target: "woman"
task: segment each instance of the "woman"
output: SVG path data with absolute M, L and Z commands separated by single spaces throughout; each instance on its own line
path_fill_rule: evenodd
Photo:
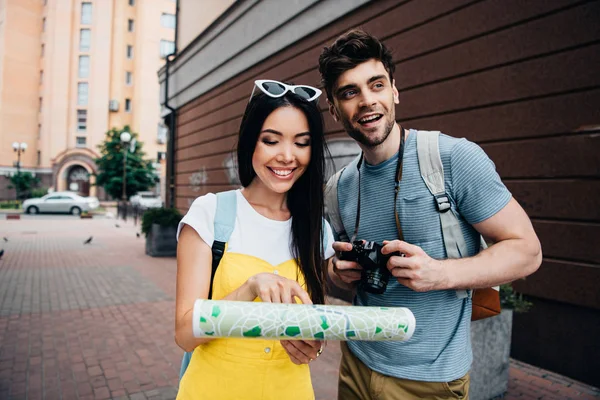
M 240 301 L 323 303 L 325 278 L 324 261 L 333 255 L 331 229 L 323 219 L 324 140 L 322 116 L 316 104 L 320 90 L 307 86 L 291 86 L 275 81 L 261 80 L 254 83 L 263 92 L 251 97 L 241 124 L 237 154 L 239 176 L 243 189 L 237 191 L 237 209 L 235 226 L 212 283 L 212 299 Z M 179 227 L 176 321 L 176 343 L 185 350 L 194 351 L 189 365 L 180 383 L 178 399 L 314 399 L 308 364 L 321 353 L 321 343 L 314 341 L 287 341 L 252 339 L 196 339 L 192 333 L 192 308 L 196 298 L 207 298 L 211 279 L 211 248 L 214 237 L 213 226 L 216 209 L 216 195 L 208 194 L 195 200 Z

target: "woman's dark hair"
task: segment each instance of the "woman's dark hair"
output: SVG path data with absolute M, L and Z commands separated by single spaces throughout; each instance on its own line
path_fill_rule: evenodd
M 324 304 L 325 272 L 323 267 L 324 255 L 323 243 L 324 187 L 325 159 L 326 148 L 322 115 L 315 101 L 309 102 L 290 92 L 276 99 L 261 93 L 254 96 L 246 108 L 241 124 L 237 152 L 239 178 L 243 187 L 248 187 L 256 175 L 251 162 L 263 123 L 272 112 L 281 107 L 293 107 L 301 111 L 306 116 L 310 130 L 311 158 L 306 170 L 287 193 L 287 205 L 292 217 L 292 234 L 291 253 L 298 262 L 305 279 L 307 290 L 313 302 L 317 304 Z
M 359 29 L 355 29 L 347 32 L 341 36 L 330 46 L 324 48 L 319 58 L 319 69 L 321 76 L 322 84 L 325 89 L 329 100 L 333 102 L 333 90 L 338 79 L 344 72 L 357 66 L 362 63 L 372 59 L 381 61 L 389 75 L 390 83 L 393 81 L 393 76 L 395 69 L 391 53 L 382 42 L 375 37 Z

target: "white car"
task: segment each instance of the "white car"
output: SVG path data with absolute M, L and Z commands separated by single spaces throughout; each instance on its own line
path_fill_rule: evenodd
M 152 192 L 148 191 L 149 192 L 139 192 L 135 195 L 130 198 L 130 203 L 131 201 L 132 206 L 138 206 L 143 209 L 154 208 L 159 208 L 163 206 L 162 200 L 159 196 Z
M 34 198 L 28 199 L 23 202 L 22 207 L 25 212 L 30 214 L 47 213 L 69 213 L 74 215 L 78 215 L 85 211 L 87 212 L 96 208 L 99 206 L 99 200 L 95 197 L 83 197 L 71 192 L 54 192 L 39 198 Z

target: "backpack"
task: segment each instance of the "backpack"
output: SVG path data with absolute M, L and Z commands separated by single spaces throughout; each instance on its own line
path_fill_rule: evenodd
M 234 229 L 237 209 L 237 198 L 236 189 L 224 192 L 220 192 L 216 194 L 217 200 L 217 205 L 214 223 L 214 240 L 211 248 L 212 258 L 211 285 L 210 283 L 208 298 L 212 298 L 212 285 L 215 274 L 225 250 L 225 246 L 229 239 Z M 181 380 L 191 360 L 193 351 L 184 353 L 180 370 L 179 379 Z M 325 228 L 323 232 L 324 237 L 323 239 L 324 249 L 328 248 L 328 236 Z
M 439 150 L 439 131 L 419 131 L 417 135 L 417 154 L 421 176 L 434 199 L 440 218 L 444 243 L 448 258 L 461 258 L 461 254 L 467 254 L 466 242 L 462 233 L 456 213 L 451 209 L 450 198 L 445 191 L 444 172 Z M 461 298 L 472 297 L 472 321 L 486 318 L 500 314 L 499 287 L 470 290 L 456 290 L 457 297 Z M 325 203 L 332 228 L 337 232 L 340 239 L 348 242 L 348 237 L 343 226 L 339 210 L 338 187 L 339 180 L 345 168 L 341 168 L 328 182 L 325 194 Z M 488 247 L 485 241 L 480 235 L 480 251 Z

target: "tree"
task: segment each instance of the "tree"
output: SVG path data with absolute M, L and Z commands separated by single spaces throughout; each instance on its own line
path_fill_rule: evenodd
M 15 174 L 10 177 L 11 184 L 7 187 L 10 189 L 16 189 L 16 193 L 18 194 L 18 199 L 25 199 L 31 197 L 31 190 L 36 187 L 40 184 L 40 179 L 29 172 L 20 172 L 19 174 Z
M 129 198 L 138 192 L 147 190 L 155 185 L 159 180 L 151 161 L 143 159 L 146 154 L 142 151 L 143 143 L 137 140 L 138 134 L 131 131 L 129 126 L 126 126 L 121 130 L 114 128 L 107 132 L 105 140 L 102 144 L 98 146 L 102 157 L 95 159 L 99 171 L 96 177 L 96 186 L 102 186 L 109 195 L 115 199 L 121 199 L 122 195 L 123 181 L 123 172 L 124 150 L 127 151 L 126 160 L 126 196 Z M 120 136 L 123 131 L 131 133 L 131 142 L 135 141 L 134 147 L 129 144 L 124 146 L 121 142 Z

